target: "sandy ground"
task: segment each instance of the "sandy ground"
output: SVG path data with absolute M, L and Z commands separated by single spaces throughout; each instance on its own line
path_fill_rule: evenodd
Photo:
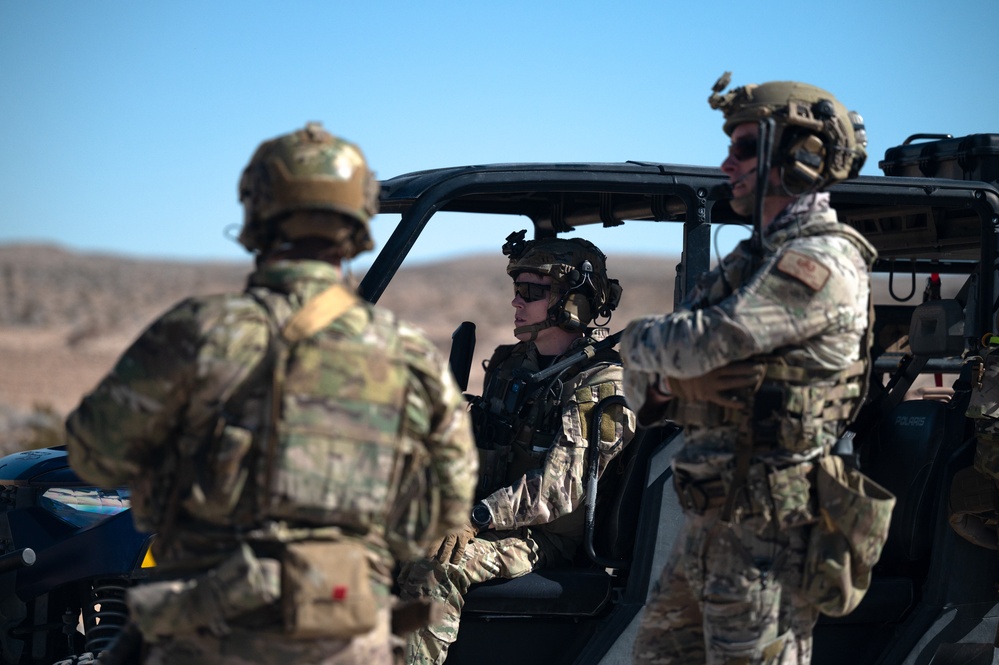
M 89 343 L 71 347 L 66 342 L 69 329 L 27 329 L 15 327 L 0 327 L 0 402 L 22 411 L 47 406 L 64 413 L 69 411 L 78 401 L 113 365 L 120 352 L 127 346 L 129 339 L 124 335 L 102 338 L 98 343 Z

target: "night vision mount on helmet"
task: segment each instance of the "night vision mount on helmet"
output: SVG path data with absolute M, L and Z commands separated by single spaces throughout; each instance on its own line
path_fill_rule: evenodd
M 709 102 L 712 108 L 721 110 L 725 116 L 724 131 L 730 136 L 737 126 L 746 123 L 762 123 L 772 118 L 774 129 L 772 137 L 771 164 L 778 169 L 785 195 L 795 196 L 822 189 L 832 184 L 857 176 L 866 159 L 866 133 L 862 117 L 854 111 L 849 111 L 830 93 L 814 86 L 798 82 L 782 81 L 740 86 L 722 95 L 731 80 L 731 72 L 726 72 L 715 84 Z
M 525 240 L 526 230 L 509 234 L 502 248 L 503 254 L 509 257 L 507 272 L 512 278 L 524 272 L 550 276 L 553 280 L 548 302 L 548 316 L 545 322 L 515 329 L 515 333 L 531 332 L 536 333 L 545 328 L 556 326 L 571 332 L 585 332 L 591 329 L 590 323 L 599 318 L 605 319 L 598 325 L 606 325 L 620 301 L 622 290 L 618 280 L 607 278 L 605 256 L 593 243 L 581 238 L 549 238 Z
M 238 241 L 251 252 L 259 252 L 280 243 L 306 238 L 322 238 L 335 243 L 344 259 L 373 248 L 368 221 L 378 212 L 379 185 L 358 146 L 330 134 L 318 123 L 308 123 L 305 128 L 264 142 L 257 149 L 243 173 L 239 185 L 239 197 L 245 211 L 244 223 Z

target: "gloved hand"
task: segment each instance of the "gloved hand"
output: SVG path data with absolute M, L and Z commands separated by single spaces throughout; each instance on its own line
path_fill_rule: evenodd
M 657 387 L 660 381 L 659 375 L 652 373 L 624 368 L 624 392 L 627 404 L 636 415 L 638 424 L 643 427 L 653 427 L 662 424 L 666 419 L 668 403 L 672 398 L 669 394 L 665 394 Z
M 478 531 L 473 525 L 469 524 L 459 528 L 443 537 L 437 544 L 430 547 L 427 555 L 443 564 L 459 564 L 468 543 L 477 536 Z
M 670 393 L 683 400 L 699 402 L 707 402 L 729 408 L 743 408 L 745 403 L 738 395 L 731 392 L 749 389 L 749 392 L 755 392 L 763 380 L 765 369 L 762 364 L 740 362 L 714 369 L 703 375 L 687 379 L 667 378 Z

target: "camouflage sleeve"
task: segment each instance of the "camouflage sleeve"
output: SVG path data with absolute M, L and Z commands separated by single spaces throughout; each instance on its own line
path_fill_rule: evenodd
M 267 338 L 266 324 L 259 310 L 240 299 L 190 299 L 181 303 L 158 319 L 125 351 L 112 370 L 69 416 L 66 422 L 68 455 L 71 466 L 81 478 L 101 486 L 117 486 L 125 483 L 150 464 L 183 432 L 195 432 L 213 425 L 218 413 L 220 398 L 238 384 L 263 356 Z
M 465 401 L 446 362 L 435 347 L 416 329 L 402 323 L 401 333 L 413 372 L 414 384 L 408 394 L 407 419 L 415 429 L 426 433 L 421 435 L 429 453 L 441 500 L 439 534 L 426 534 L 427 540 L 439 537 L 456 528 L 468 523 L 478 472 L 478 458 Z
M 567 383 L 563 395 L 569 394 L 562 412 L 562 431 L 549 451 L 541 469 L 524 476 L 512 486 L 499 489 L 483 500 L 491 510 L 495 529 L 507 529 L 549 523 L 578 509 L 584 501 L 590 431 L 590 416 L 594 407 L 604 397 L 623 394 L 622 368 L 618 365 L 605 365 L 582 373 L 572 384 Z M 635 416 L 629 409 L 614 405 L 606 410 L 600 424 L 600 473 L 635 435 Z
M 824 238 L 791 244 L 764 263 L 747 284 L 716 304 L 701 309 L 676 311 L 672 314 L 637 319 L 628 324 L 622 339 L 622 359 L 627 369 L 681 378 L 695 377 L 735 361 L 766 353 L 787 345 L 807 345 L 806 340 L 829 333 L 828 339 L 807 349 L 817 366 L 832 370 L 841 369 L 857 358 L 860 339 L 866 327 L 868 312 L 869 277 L 846 240 Z

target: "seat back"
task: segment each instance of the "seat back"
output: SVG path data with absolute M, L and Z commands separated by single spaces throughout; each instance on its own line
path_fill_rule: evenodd
M 941 489 L 942 455 L 957 448 L 964 440 L 966 427 L 964 413 L 967 403 L 967 390 L 957 390 L 950 403 L 930 400 L 904 400 L 905 394 L 930 360 L 961 356 L 965 348 L 963 308 L 957 300 L 936 300 L 923 303 L 913 308 L 909 328 L 909 347 L 912 354 L 899 364 L 896 374 L 889 378 L 887 393 L 876 405 L 880 412 L 871 431 L 857 433 L 862 449 L 863 472 L 894 494 L 897 498 L 887 541 L 879 563 L 879 569 L 900 572 L 927 565 L 932 545 L 935 513 Z M 967 382 L 967 378 L 960 374 L 955 386 Z
M 888 538 L 879 563 L 881 568 L 896 570 L 909 567 L 912 562 L 927 561 L 932 544 L 933 522 L 933 509 L 939 490 L 939 479 L 932 472 L 945 437 L 945 426 L 947 422 L 947 405 L 941 402 L 925 400 L 903 401 L 884 415 L 875 440 L 865 442 L 864 472 L 895 495 L 897 502 L 892 515 Z
M 639 429 L 632 441 L 606 468 L 599 484 L 595 519 L 592 527 L 587 534 L 587 541 L 601 560 L 627 561 L 632 559 L 642 497 L 645 489 L 648 466 L 652 456 L 659 446 L 680 429 L 676 424 L 669 423 L 661 426 Z

